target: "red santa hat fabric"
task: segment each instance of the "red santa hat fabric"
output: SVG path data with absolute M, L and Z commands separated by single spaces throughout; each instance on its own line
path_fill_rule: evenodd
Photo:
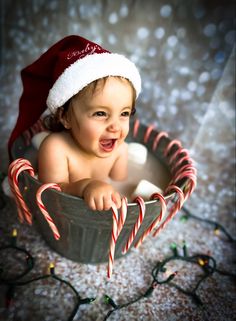
M 64 38 L 55 44 L 48 50 L 36 61 L 22 70 L 21 75 L 23 86 L 23 92 L 19 104 L 19 115 L 15 127 L 12 132 L 8 144 L 9 153 L 10 159 L 12 145 L 19 136 L 37 122 L 44 111 L 48 109 L 53 113 L 73 96 L 93 81 L 108 76 L 120 76 L 126 78 L 132 83 L 136 93 L 136 99 L 141 91 L 141 80 L 140 75 L 134 63 L 122 55 L 110 52 L 97 44 L 77 35 L 72 35 Z

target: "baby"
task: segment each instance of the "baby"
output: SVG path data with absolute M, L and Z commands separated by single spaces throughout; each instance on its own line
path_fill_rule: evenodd
M 87 86 L 76 95 L 71 98 L 66 108 L 61 107 L 57 111 L 57 115 L 58 119 L 65 128 L 61 132 L 50 134 L 42 143 L 39 150 L 38 167 L 39 180 L 45 183 L 50 182 L 58 182 L 63 192 L 82 197 L 92 210 L 106 210 L 110 209 L 113 201 L 119 208 L 121 204 L 121 197 L 113 188 L 110 184 L 106 183 L 108 177 L 114 180 L 124 180 L 127 175 L 127 145 L 124 141 L 129 131 L 129 121 L 134 104 L 135 94 L 132 84 L 128 80 L 118 77 L 107 77 Z
M 52 47 L 33 64 L 29 66 L 27 76 L 31 73 L 47 74 L 47 79 L 34 91 L 40 96 L 40 91 L 43 91 L 43 96 L 51 114 L 45 119 L 51 132 L 44 140 L 40 146 L 38 160 L 38 178 L 43 183 L 49 183 L 53 182 L 59 184 L 63 192 L 83 198 L 89 207 L 94 210 L 109 210 L 113 203 L 119 208 L 121 204 L 121 196 L 108 182 L 108 178 L 118 181 L 124 180 L 127 176 L 128 149 L 125 140 L 129 131 L 129 119 L 134 112 L 135 101 L 141 89 L 141 81 L 139 73 L 134 64 L 122 55 L 111 53 L 94 43 L 84 38 L 77 36 L 70 36 L 63 39 Z M 26 85 L 21 101 L 23 101 L 27 90 Z M 24 84 L 24 70 L 22 76 Z M 32 96 L 33 92 L 27 94 Z M 45 65 L 48 65 L 48 72 Z

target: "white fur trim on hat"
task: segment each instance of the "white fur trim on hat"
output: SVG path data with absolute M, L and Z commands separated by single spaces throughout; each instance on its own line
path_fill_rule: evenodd
M 63 72 L 55 82 L 49 93 L 47 100 L 47 105 L 53 113 L 56 109 L 64 104 L 86 86 L 96 80 L 108 76 L 120 76 L 128 79 L 133 85 L 136 92 L 136 99 L 141 91 L 141 77 L 134 63 L 122 55 L 111 53 L 102 53 L 100 54 L 96 54 L 88 55 L 81 59 L 79 59 L 63 71 Z

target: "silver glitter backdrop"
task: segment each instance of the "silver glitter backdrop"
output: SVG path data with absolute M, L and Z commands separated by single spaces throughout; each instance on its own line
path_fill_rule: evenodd
M 0 0 L 1 21 L 0 48 L 1 77 L 0 82 L 0 133 L 1 137 L 0 154 L 0 170 L 6 172 L 8 163 L 6 143 L 18 115 L 18 103 L 22 90 L 20 75 L 21 69 L 35 60 L 55 42 L 67 35 L 78 34 L 100 44 L 111 51 L 124 54 L 137 64 L 142 77 L 143 87 L 142 92 L 137 102 L 137 117 L 146 124 L 154 124 L 158 130 L 168 131 L 170 137 L 180 139 L 185 147 L 189 149 L 198 170 L 198 185 L 186 206 L 202 217 L 209 218 L 219 221 L 228 228 L 230 233 L 235 233 L 235 61 L 235 6 L 232 1 L 176 0 L 126 0 L 85 0 Z M 133 251 L 127 259 L 123 259 L 116 265 L 115 276 L 111 283 L 107 282 L 104 267 L 84 265 L 79 265 L 63 258 L 47 248 L 38 234 L 32 227 L 22 226 L 20 230 L 25 242 L 37 257 L 39 272 L 44 270 L 48 260 L 57 261 L 57 269 L 84 293 L 98 296 L 97 302 L 89 308 L 85 307 L 78 316 L 79 320 L 102 320 L 103 311 L 99 299 L 107 290 L 116 297 L 128 300 L 145 287 L 150 280 L 149 273 L 157 254 L 162 257 L 168 253 L 167 248 L 171 241 L 182 242 L 184 238 L 191 245 L 192 251 L 205 253 L 209 250 L 217 258 L 217 262 L 232 269 L 233 251 L 227 242 L 223 242 L 206 229 L 194 222 L 189 222 L 186 228 L 179 220 L 173 220 L 157 241 L 149 239 L 139 251 Z M 144 301 L 124 311 L 121 318 L 118 313 L 112 320 L 206 320 L 201 311 L 197 309 L 183 298 L 182 306 L 180 293 L 170 292 L 165 288 L 156 290 L 152 301 Z M 19 300 L 10 312 L 9 320 L 65 320 L 71 308 L 69 293 L 58 296 L 51 287 L 46 294 L 37 289 L 33 292 L 26 288 L 26 297 L 33 297 L 33 301 Z M 208 306 L 209 321 L 221 320 L 232 321 L 235 314 L 232 303 L 235 297 L 235 289 L 227 278 L 212 279 L 203 295 Z M 8 225 L 1 219 L 0 231 L 11 230 L 11 226 L 18 226 L 13 212 L 7 207 L 4 216 L 8 221 Z M 48 308 L 48 295 L 52 295 L 56 308 Z
M 7 0 L 1 0 L 1 104 L 0 127 L 2 139 L 1 152 L 1 167 L 7 165 L 6 144 L 9 134 L 15 123 L 18 110 L 18 102 L 22 89 L 19 70 L 32 62 L 56 41 L 69 34 L 78 34 L 100 44 L 111 51 L 125 54 L 136 63 L 142 76 L 143 88 L 137 103 L 137 117 L 146 124 L 154 124 L 158 129 L 167 131 L 171 137 L 180 139 L 185 147 L 190 149 L 198 165 L 200 180 L 212 180 L 214 184 L 219 183 L 214 166 L 225 166 L 226 160 L 231 166 L 234 160 L 235 80 L 235 25 L 234 4 L 217 1 L 182 1 L 178 0 L 166 1 L 111 1 L 79 1 Z

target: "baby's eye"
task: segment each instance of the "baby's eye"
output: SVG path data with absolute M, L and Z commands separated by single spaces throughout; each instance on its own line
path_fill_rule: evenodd
M 98 111 L 94 113 L 93 116 L 102 117 L 106 117 L 107 116 L 106 112 L 102 111 Z
M 121 113 L 121 116 L 125 117 L 129 117 L 130 115 L 130 111 L 125 111 Z

